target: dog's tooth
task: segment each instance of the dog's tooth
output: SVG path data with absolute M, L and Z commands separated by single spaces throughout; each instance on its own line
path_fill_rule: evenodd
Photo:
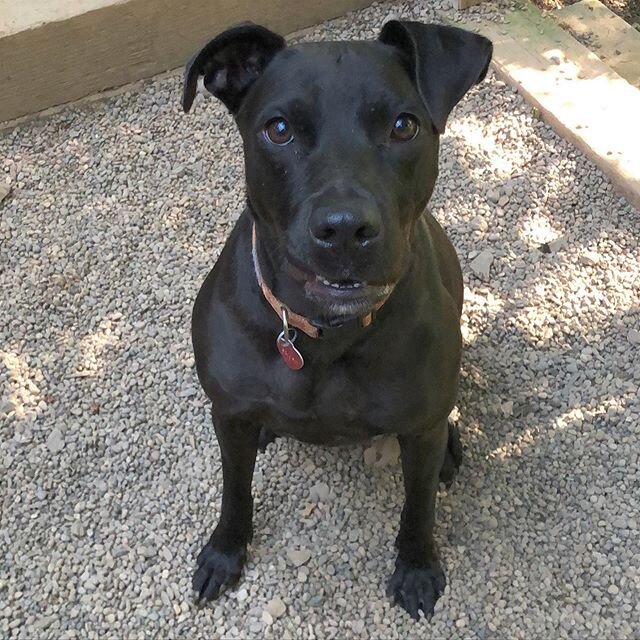
M 352 282 L 332 282 L 328 280 L 323 277 L 318 275 L 316 277 L 319 282 L 326 286 L 336 289 L 355 289 L 362 288 L 368 284 L 365 282 L 354 281 Z

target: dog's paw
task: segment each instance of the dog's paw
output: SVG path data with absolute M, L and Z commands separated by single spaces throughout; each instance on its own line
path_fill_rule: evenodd
M 209 601 L 217 598 L 222 590 L 235 585 L 239 580 L 246 558 L 246 545 L 232 552 L 223 552 L 215 548 L 208 542 L 196 558 L 198 567 L 194 574 L 192 582 L 193 588 L 196 594 L 196 601 L 205 600 Z
M 396 561 L 396 568 L 387 585 L 387 596 L 393 598 L 394 602 L 406 610 L 415 620 L 419 620 L 419 610 L 423 611 L 425 617 L 430 617 L 433 613 L 435 604 L 444 590 L 446 583 L 444 574 L 439 565 L 428 567 L 415 567 L 399 558 Z
M 443 464 L 441 468 L 439 479 L 448 488 L 451 486 L 461 464 L 463 456 L 463 451 L 459 431 L 455 423 L 448 421 L 448 438 L 447 447 Z

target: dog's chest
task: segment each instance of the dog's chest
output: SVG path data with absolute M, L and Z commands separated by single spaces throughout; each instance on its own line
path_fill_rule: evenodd
M 264 406 L 273 430 L 281 435 L 289 435 L 305 441 L 332 444 L 361 440 L 389 432 L 397 432 L 399 426 L 410 426 L 418 417 L 427 415 L 427 394 L 421 391 L 419 384 L 410 385 L 396 374 L 388 375 L 384 368 L 375 371 L 365 362 L 355 363 L 336 362 L 326 368 L 313 368 L 291 371 L 283 367 L 275 367 L 269 386 L 269 393 Z

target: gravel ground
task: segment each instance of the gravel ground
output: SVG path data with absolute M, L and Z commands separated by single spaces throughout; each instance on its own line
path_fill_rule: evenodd
M 536 118 L 520 96 L 492 76 L 459 106 L 442 144 L 441 178 L 432 205 L 461 255 L 467 288 L 464 321 L 465 350 L 458 416 L 467 458 L 456 483 L 439 498 L 437 535 L 450 582 L 431 622 L 416 623 L 384 598 L 384 584 L 394 564 L 393 542 L 402 500 L 401 472 L 391 440 L 364 447 L 329 449 L 280 440 L 259 457 L 255 481 L 255 537 L 247 570 L 240 588 L 201 610 L 191 603 L 190 581 L 196 555 L 216 520 L 221 496 L 221 466 L 204 396 L 197 384 L 188 331 L 192 301 L 243 204 L 240 145 L 231 120 L 215 101 L 199 100 L 192 116 L 179 111 L 180 75 L 174 72 L 102 102 L 80 105 L 0 136 L 0 176 L 12 189 L 0 206 L 1 271 L 0 464 L 0 636 L 8 638 L 405 638 L 421 636 L 437 639 L 634 638 L 640 626 L 639 436 L 640 432 L 640 265 L 639 213 L 623 202 L 596 168 Z M 371 37 L 390 14 L 430 20 L 435 3 L 386 3 L 318 27 L 308 37 Z

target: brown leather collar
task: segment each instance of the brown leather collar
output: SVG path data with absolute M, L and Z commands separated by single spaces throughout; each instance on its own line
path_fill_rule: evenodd
M 293 327 L 301 331 L 311 338 L 320 338 L 323 333 L 323 329 L 315 325 L 309 320 L 303 316 L 291 310 L 275 296 L 266 283 L 263 277 L 260 267 L 257 254 L 257 243 L 256 228 L 255 223 L 252 226 L 252 257 L 257 280 L 264 296 L 267 301 L 281 320 L 283 320 L 283 309 L 287 311 L 288 324 Z M 388 298 L 388 296 L 378 302 L 375 306 L 375 310 L 370 312 L 359 318 L 359 323 L 361 327 L 368 327 L 373 321 L 375 312 L 379 310 L 384 304 Z

